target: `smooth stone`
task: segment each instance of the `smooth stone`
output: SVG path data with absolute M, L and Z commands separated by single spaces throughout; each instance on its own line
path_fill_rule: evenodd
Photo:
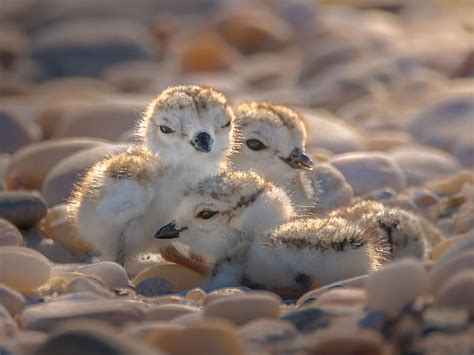
M 376 311 L 372 310 L 373 311 L 368 311 L 365 316 L 361 318 L 358 322 L 358 326 L 361 328 L 366 328 L 375 329 L 379 331 L 382 331 L 383 329 L 387 324 L 389 320 L 387 316 L 384 312 L 380 311 Z
M 13 153 L 25 146 L 40 139 L 41 134 L 38 126 L 32 121 L 24 119 L 18 115 L 12 114 L 14 113 L 2 110 L 0 112 L 0 153 Z
M 169 321 L 183 315 L 193 313 L 199 310 L 198 308 L 193 306 L 182 304 L 165 304 L 161 305 L 155 306 L 146 311 L 146 319 L 149 321 Z
M 89 261 L 87 257 L 79 253 L 77 253 L 52 240 L 46 239 L 36 241 L 32 241 L 28 240 L 27 246 L 39 252 L 45 256 L 50 260 L 55 263 L 72 263 L 85 262 Z M 29 237 L 25 236 L 25 240 Z
M 28 293 L 33 291 L 46 282 L 50 276 L 51 266 L 51 262 L 41 254 L 34 250 L 22 247 L 9 246 L 0 248 L 0 282 L 3 283 L 17 291 L 23 293 Z
M 456 333 L 461 331 L 469 325 L 470 321 L 469 311 L 465 309 L 454 308 L 450 307 L 431 307 L 424 312 L 422 316 L 423 320 L 423 329 L 422 331 L 424 336 L 429 333 L 434 332 Z
M 232 295 L 217 300 L 205 306 L 204 311 L 204 317 L 222 318 L 230 321 L 238 325 L 241 325 L 253 320 L 260 318 L 274 318 L 278 317 L 280 313 L 281 299 L 277 296 L 273 294 L 260 292 L 256 292 L 243 295 Z
M 257 319 L 246 324 L 240 327 L 238 331 L 239 337 L 245 341 L 250 349 L 256 350 L 263 346 L 272 344 L 276 342 L 290 340 L 294 338 L 298 335 L 298 331 L 292 323 L 288 321 L 277 319 Z
M 149 336 L 163 331 L 170 330 L 176 330 L 181 329 L 184 327 L 179 325 L 165 321 L 145 321 L 138 324 L 134 324 L 129 326 L 124 329 L 124 333 L 131 336 L 140 338 L 146 340 Z
M 207 295 L 207 294 L 203 289 L 199 288 L 194 288 L 186 293 L 186 298 L 192 301 L 197 304 L 203 304 L 204 300 Z
M 115 289 L 124 288 L 128 287 L 129 282 L 127 273 L 124 268 L 120 265 L 114 262 L 106 261 L 96 263 L 78 268 L 77 271 L 91 276 L 99 280 L 109 287 L 111 290 Z
M 14 354 L 34 354 L 41 345 L 46 341 L 47 336 L 44 332 L 30 331 L 20 331 L 15 334 L 9 339 L 8 343 L 11 344 L 11 348 L 14 350 Z M 1 345 L 0 347 L 0 354 L 1 352 Z
M 302 114 L 307 130 L 307 134 L 306 147 L 309 152 L 322 148 L 326 149 L 336 154 L 364 150 L 365 148 L 365 142 L 362 133 L 355 127 L 333 116 L 325 111 L 313 111 L 306 109 L 297 110 Z
M 309 291 L 305 294 L 301 296 L 297 302 L 297 306 L 301 306 L 309 300 L 313 298 L 319 298 L 323 294 L 328 291 L 335 288 L 342 288 L 346 287 L 353 288 L 364 288 L 366 280 L 368 277 L 368 275 L 362 275 L 356 277 L 336 282 L 317 289 Z
M 230 323 L 220 320 L 206 320 L 198 324 L 189 326 L 183 329 L 171 330 L 166 330 L 158 333 L 154 336 L 150 336 L 149 342 L 165 352 L 174 355 L 186 355 L 190 354 L 197 355 L 220 354 L 233 355 L 241 355 L 246 353 L 244 344 L 236 334 L 234 327 Z
M 326 305 L 341 305 L 354 306 L 358 307 L 363 308 L 367 302 L 367 296 L 365 290 L 356 288 L 336 288 L 324 293 L 314 302 L 314 306 L 322 308 Z
M 212 32 L 208 32 L 195 36 L 183 44 L 180 61 L 180 65 L 182 73 L 196 72 L 229 71 L 240 58 L 239 53 L 225 42 L 221 37 Z
M 101 300 L 82 301 L 78 300 L 62 300 L 36 305 L 26 307 L 22 313 L 23 325 L 24 329 L 33 330 L 50 331 L 66 320 L 82 318 L 98 320 L 101 320 L 112 325 L 120 326 L 130 322 L 138 322 L 144 319 L 144 312 L 139 304 L 134 302 L 116 299 L 105 299 Z
M 432 260 L 436 260 L 440 258 L 448 249 L 460 240 L 462 239 L 462 236 L 455 236 L 443 240 L 435 245 L 432 249 L 431 252 L 431 258 Z
M 174 292 L 179 292 L 185 290 L 201 285 L 204 280 L 204 276 L 197 272 L 180 265 L 169 263 L 163 263 L 146 269 L 141 272 L 133 279 L 132 284 L 136 286 L 146 279 L 157 278 L 162 278 L 167 280 L 172 284 Z
M 167 279 L 158 277 L 153 277 L 155 278 L 150 278 L 142 281 L 135 287 L 135 291 L 139 294 L 146 297 L 154 297 L 173 293 L 173 285 Z
M 96 281 L 96 280 L 85 277 L 80 277 L 80 276 L 73 279 L 69 282 L 65 288 L 65 293 L 71 293 L 92 292 L 104 297 L 113 297 L 116 295 L 106 288 L 106 286 Z
M 41 190 L 43 196 L 50 207 L 58 204 L 65 203 L 69 197 L 76 183 L 78 183 L 88 169 L 92 167 L 96 162 L 102 159 L 106 156 L 122 149 L 124 147 L 113 145 L 106 145 L 102 146 L 83 150 L 73 154 L 60 161 L 48 174 L 43 183 Z
M 140 113 L 146 109 L 147 102 L 146 98 L 128 99 L 115 98 L 91 103 L 90 104 L 78 107 L 74 110 L 66 112 L 58 124 L 53 134 L 53 138 L 80 137 L 87 137 L 117 142 L 122 135 L 131 129 L 134 129 L 140 117 Z
M 358 153 L 347 153 L 333 157 L 330 162 L 342 173 L 347 181 L 352 186 L 355 196 L 366 194 L 378 189 L 391 188 L 398 192 L 403 191 L 407 185 L 402 171 L 395 161 L 385 154 L 369 152 L 360 152 Z
M 471 250 L 460 255 L 454 258 L 449 259 L 442 262 L 438 262 L 434 264 L 431 268 L 429 272 L 430 289 L 433 294 L 436 294 L 439 289 L 443 287 L 444 284 L 458 273 L 464 270 L 469 270 L 474 272 L 474 250 Z
M 4 218 L 16 226 L 20 228 L 28 229 L 38 223 L 47 213 L 47 206 L 45 200 L 39 195 L 35 193 L 23 191 L 0 191 L 0 218 Z
M 384 341 L 383 337 L 377 332 L 369 330 L 363 330 L 356 332 L 342 331 L 335 329 L 332 330 L 322 331 L 318 333 L 315 346 L 310 349 L 311 354 L 317 355 L 334 354 L 349 354 L 354 355 L 358 354 L 371 355 L 382 355 L 386 354 Z
M 87 320 L 80 320 L 78 321 L 70 321 L 65 324 L 59 324 L 57 329 L 50 335 L 44 344 L 40 346 L 34 355 L 49 355 L 62 354 L 75 355 L 90 354 L 113 355 L 131 355 L 138 354 L 149 355 L 156 354 L 154 355 L 164 354 L 160 351 L 154 350 L 126 335 L 121 333 L 115 328 L 104 322 Z
M 434 192 L 438 194 L 453 195 L 461 192 L 464 185 L 469 184 L 474 185 L 474 172 L 469 170 L 462 170 L 453 175 L 448 176 L 444 178 L 430 180 L 425 183 L 425 187 Z
M 180 304 L 184 302 L 184 298 L 176 294 L 172 294 L 168 295 L 165 295 L 146 299 L 146 301 L 152 305 L 174 304 Z
M 446 281 L 439 291 L 435 300 L 435 305 L 442 307 L 447 307 L 464 308 L 468 310 L 472 313 L 474 313 L 474 274 L 472 269 L 457 272 L 451 279 Z
M 36 190 L 40 189 L 45 178 L 51 169 L 60 161 L 66 157 L 78 151 L 85 149 L 94 147 L 105 143 L 104 141 L 84 138 L 79 138 L 75 139 L 54 139 L 31 144 L 21 149 L 14 154 L 8 167 L 6 178 L 8 189 L 21 189 Z
M 410 259 L 404 259 L 392 263 L 381 269 L 370 274 L 366 281 L 367 301 L 368 309 L 381 310 L 387 313 L 391 317 L 397 316 L 404 307 L 415 298 L 422 295 L 426 292 L 428 285 L 428 275 L 423 263 Z
M 401 131 L 384 131 L 380 132 L 375 132 L 368 137 L 366 141 L 367 145 L 367 149 L 371 151 L 381 151 L 386 152 L 402 146 L 412 145 L 414 143 L 413 139 L 410 135 L 405 132 Z
M 4 284 L 0 284 L 0 305 L 2 305 L 13 315 L 20 313 L 23 309 L 25 307 L 26 301 L 23 295 L 11 288 Z
M 155 58 L 158 54 L 158 48 L 150 33 L 140 24 L 127 20 L 101 18 L 101 20 L 95 19 L 88 19 L 64 21 L 41 28 L 33 37 L 31 49 L 31 56 L 39 65 L 41 69 L 40 80 L 47 80 L 51 78 L 67 76 L 98 76 L 103 69 L 110 65 L 125 61 L 136 60 L 145 60 Z
M 417 344 L 417 348 L 421 354 L 436 355 L 456 354 L 471 355 L 473 347 L 473 332 L 472 329 L 464 332 L 451 334 L 445 334 L 441 332 L 434 332 L 425 337 Z
M 408 128 L 410 132 L 421 144 L 433 146 L 443 150 L 447 150 L 454 153 L 457 149 L 458 156 L 466 166 L 472 166 L 473 160 L 472 155 L 472 149 L 474 149 L 474 144 L 472 140 L 472 130 L 474 110 L 474 103 L 472 99 L 472 93 L 465 93 L 461 94 L 450 94 L 427 105 L 425 105 L 423 110 L 410 120 Z M 471 154 L 463 155 L 462 150 L 466 148 Z
M 4 306 L 0 304 L 0 339 L 6 337 L 10 337 L 16 333 L 17 333 L 18 329 L 18 325 L 17 324 L 8 311 Z
M 347 206 L 350 202 L 354 195 L 352 187 L 346 180 L 340 171 L 330 164 L 317 164 L 311 174 L 311 178 L 318 183 L 317 184 L 318 189 L 316 194 L 317 200 L 317 210 L 330 211 L 340 207 Z
M 39 226 L 43 238 L 48 239 L 52 239 L 55 243 L 60 245 L 72 252 L 76 252 L 85 256 L 90 256 L 94 255 L 94 250 L 93 245 L 82 239 L 77 236 L 77 233 L 74 220 L 72 218 L 67 204 L 58 204 L 49 209 L 47 215 L 42 220 Z
M 204 299 L 204 300 L 203 304 L 206 305 L 210 304 L 217 300 L 230 296 L 239 295 L 244 295 L 245 293 L 244 291 L 239 288 L 235 288 L 230 287 L 226 288 L 221 288 L 208 293 Z
M 24 244 L 23 238 L 21 233 L 15 225 L 4 219 L 0 217 L 0 247 L 5 246 L 20 246 Z
M 450 246 L 440 257 L 438 262 L 444 262 L 444 261 L 458 256 L 466 252 L 470 251 L 474 249 L 474 232 L 470 232 L 463 235 L 458 238 L 454 244 Z
M 397 163 L 405 175 L 408 186 L 415 186 L 420 185 L 427 181 L 437 178 L 442 178 L 453 174 L 460 170 L 461 166 L 458 160 L 448 153 L 433 148 L 421 147 L 401 147 L 391 151 L 389 156 Z
M 204 319 L 204 315 L 202 310 L 197 311 L 185 314 L 182 315 L 177 317 L 172 320 L 172 324 L 173 324 L 186 327 L 188 326 L 199 325 Z
M 312 307 L 301 309 L 294 311 L 289 312 L 280 318 L 283 320 L 288 321 L 294 325 L 300 332 L 311 332 L 318 329 L 325 328 L 329 325 L 329 314 L 325 311 L 321 309 Z

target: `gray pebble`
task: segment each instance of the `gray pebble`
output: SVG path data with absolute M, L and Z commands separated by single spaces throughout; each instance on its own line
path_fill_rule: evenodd
M 25 305 L 25 299 L 22 294 L 10 288 L 6 285 L 0 283 L 0 305 L 2 305 L 13 315 L 21 312 Z
M 173 293 L 173 287 L 171 283 L 167 280 L 163 278 L 151 278 L 143 281 L 138 284 L 135 289 L 137 293 L 146 297 L 152 297 L 164 295 L 168 294 Z
M 30 228 L 39 222 L 47 213 L 47 205 L 43 198 L 37 194 L 31 192 L 21 191 L 11 191 L 9 192 L 0 192 L 0 218 L 4 218 L 20 228 Z
M 80 267 L 77 271 L 91 276 L 99 280 L 109 287 L 111 290 L 120 288 L 124 288 L 128 287 L 129 281 L 128 276 L 124 268 L 120 265 L 114 262 L 106 261 Z

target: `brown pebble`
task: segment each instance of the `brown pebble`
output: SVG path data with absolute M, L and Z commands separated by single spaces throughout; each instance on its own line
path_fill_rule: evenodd
M 8 221 L 0 217 L 0 246 L 19 246 L 23 245 L 23 238 L 20 232 L 17 227 Z
M 435 295 L 439 289 L 449 280 L 453 278 L 458 272 L 465 270 L 469 270 L 474 272 L 474 250 L 464 253 L 454 258 L 453 258 L 435 263 L 429 272 L 430 290 Z
M 384 341 L 381 335 L 380 335 L 374 331 L 367 331 L 347 332 L 340 330 L 330 330 L 328 331 L 318 333 L 318 339 L 317 344 L 311 349 L 310 354 L 315 355 L 342 354 L 347 355 L 379 355 L 386 354 L 384 347 Z
M 453 307 L 466 308 L 474 315 L 474 274 L 473 269 L 467 269 L 467 270 L 459 272 L 450 279 L 446 281 L 444 285 L 440 289 L 435 301 L 435 305 L 442 307 Z

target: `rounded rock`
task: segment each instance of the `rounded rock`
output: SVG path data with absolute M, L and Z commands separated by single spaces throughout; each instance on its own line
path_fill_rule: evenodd
M 47 213 L 47 205 L 43 198 L 39 194 L 23 191 L 7 191 L 1 192 L 0 190 L 0 218 L 4 218 L 16 226 L 23 229 L 27 229 L 37 224 Z
M 162 305 L 154 306 L 146 312 L 146 319 L 150 321 L 169 321 L 181 316 L 190 314 L 198 311 L 198 308 L 193 306 L 182 304 L 164 304 Z
M 207 294 L 204 300 L 203 304 L 206 305 L 211 303 L 215 301 L 232 295 L 232 296 L 239 295 L 245 295 L 244 291 L 238 288 L 234 288 L 231 287 L 227 288 L 223 288 L 215 290 Z
M 135 287 L 135 291 L 139 294 L 146 297 L 153 297 L 165 295 L 173 293 L 173 286 L 167 279 L 159 277 L 154 277 L 152 278 L 146 279 L 142 281 Z
M 430 289 L 432 293 L 436 293 L 440 288 L 442 288 L 446 281 L 451 279 L 453 277 L 459 272 L 465 270 L 469 270 L 474 273 L 474 250 L 471 251 L 466 252 L 454 258 L 435 263 L 430 270 L 429 274 L 430 282 Z
M 269 293 L 250 293 L 241 296 L 239 295 L 225 297 L 206 305 L 204 309 L 204 316 L 207 317 L 222 318 L 230 321 L 238 325 L 244 324 L 250 321 L 260 318 L 275 318 L 279 316 L 280 312 L 281 299 L 276 296 Z
M 168 353 L 175 355 L 186 355 L 190 354 L 199 355 L 217 354 L 240 355 L 245 353 L 245 346 L 236 334 L 234 327 L 222 320 L 208 320 L 198 324 L 189 326 L 183 329 L 173 330 L 166 330 L 156 334 L 155 336 L 151 336 L 150 342 L 159 348 Z
M 186 298 L 198 304 L 202 304 L 207 294 L 203 289 L 199 288 L 194 288 L 186 293 Z
M 405 259 L 388 265 L 388 266 L 371 274 L 366 281 L 367 299 L 369 309 L 383 310 L 390 316 L 397 316 L 404 306 L 418 296 L 422 295 L 426 292 L 428 284 L 428 278 L 426 270 L 423 263 L 409 259 Z
M 348 354 L 381 355 L 386 354 L 383 337 L 374 331 L 363 331 L 353 332 L 329 330 L 318 333 L 317 342 L 315 346 L 311 350 L 311 354 L 317 355 L 334 354 Z
M 1 110 L 0 113 L 0 153 L 13 153 L 25 146 L 40 139 L 41 134 L 38 126 L 34 122 L 26 120 L 12 113 Z
M 6 184 L 9 189 L 21 189 L 36 190 L 40 189 L 45 178 L 50 170 L 60 161 L 66 157 L 78 151 L 100 145 L 105 141 L 91 139 L 79 138 L 77 139 L 61 139 L 49 140 L 28 145 L 18 151 L 13 155 L 6 174 Z
M 5 246 L 19 246 L 23 245 L 23 238 L 20 232 L 17 227 L 8 221 L 0 217 L 0 247 Z
M 34 291 L 48 280 L 51 270 L 51 262 L 41 254 L 29 248 L 17 247 L 9 246 L 11 247 L 4 247 L 0 249 L 0 281 L 15 290 L 22 293 L 28 293 Z
M 472 269 L 468 269 L 457 273 L 441 287 L 435 300 L 435 305 L 442 307 L 449 307 L 464 308 L 468 309 L 471 314 L 474 313 L 474 274 Z
M 451 175 L 455 173 L 461 169 L 461 166 L 457 159 L 448 153 L 433 148 L 421 147 L 402 147 L 391 151 L 390 156 L 398 165 L 404 173 L 408 185 L 421 185 L 426 181 Z
M 245 340 L 249 347 L 258 349 L 259 346 L 269 345 L 274 342 L 289 340 L 297 336 L 298 332 L 295 326 L 291 322 L 279 319 L 257 319 L 257 320 L 249 322 L 239 328 L 238 333 L 241 338 Z
M 13 315 L 21 313 L 21 312 L 25 306 L 26 302 L 25 298 L 21 294 L 4 284 L 0 284 L 0 305 L 2 305 Z
M 367 300 L 367 296 L 365 290 L 356 288 L 336 288 L 324 293 L 315 301 L 314 306 L 324 308 L 325 305 L 336 305 L 351 306 L 355 306 L 363 308 L 366 304 Z
M 127 273 L 123 267 L 117 263 L 108 261 L 96 263 L 84 266 L 77 269 L 78 272 L 83 273 L 99 280 L 111 290 L 115 289 L 124 288 L 128 287 L 129 282 Z
M 395 161 L 385 154 L 368 152 L 361 152 L 359 153 L 348 153 L 336 156 L 331 159 L 331 163 L 342 173 L 349 184 L 351 185 L 355 195 L 361 195 L 369 193 L 373 191 L 385 188 L 391 188 L 398 192 L 403 191 L 407 185 L 402 171 Z
M 53 206 L 61 203 L 65 203 L 74 187 L 88 169 L 92 167 L 95 163 L 110 154 L 121 149 L 121 146 L 111 145 L 102 146 L 84 150 L 71 155 L 62 160 L 49 172 L 44 181 L 41 190 L 43 195 L 49 206 Z

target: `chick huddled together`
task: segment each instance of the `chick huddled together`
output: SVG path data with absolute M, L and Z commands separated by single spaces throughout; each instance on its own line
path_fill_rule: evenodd
M 150 264 L 150 255 L 161 253 L 163 258 L 206 273 L 206 288 L 242 285 L 270 290 L 282 294 L 300 294 L 312 288 L 377 270 L 396 257 L 411 256 L 422 258 L 429 253 L 430 244 L 426 236 L 427 222 L 412 213 L 373 201 L 353 199 L 344 205 L 331 210 L 318 208 L 319 196 L 323 193 L 318 182 L 318 166 L 305 150 L 306 131 L 302 117 L 290 108 L 271 103 L 251 102 L 232 107 L 223 94 L 211 88 L 196 86 L 177 86 L 165 90 L 150 103 L 138 126 L 137 133 L 142 139 L 140 144 L 120 149 L 92 167 L 77 187 L 68 205 L 68 211 L 75 224 L 78 238 L 91 244 L 97 257 L 122 263 L 130 274 L 135 274 Z

